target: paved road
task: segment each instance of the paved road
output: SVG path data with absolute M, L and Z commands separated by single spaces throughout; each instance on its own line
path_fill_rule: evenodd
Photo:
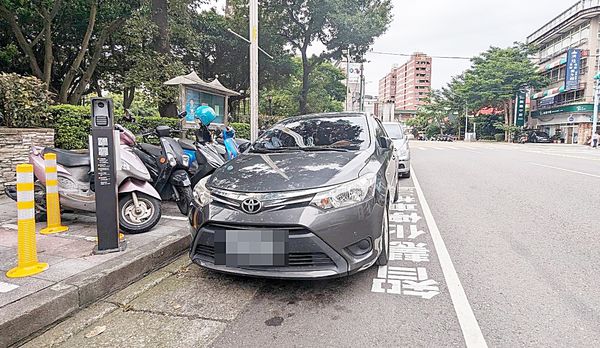
M 188 264 L 185 257 L 111 297 L 94 305 L 28 344 L 33 347 L 53 345 L 66 347 L 91 346 L 267 346 L 303 347 L 322 346 L 470 346 L 510 347 L 533 346 L 600 346 L 600 300 L 598 264 L 600 257 L 600 219 L 595 212 L 600 204 L 600 152 L 575 146 L 480 144 L 413 142 L 413 179 L 402 180 L 401 199 L 393 210 L 393 259 L 386 268 L 373 268 L 349 278 L 321 281 L 265 281 L 221 275 Z

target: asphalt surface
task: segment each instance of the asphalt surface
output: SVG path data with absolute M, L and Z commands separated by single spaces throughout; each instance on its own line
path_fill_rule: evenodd
M 569 145 L 517 145 L 485 143 L 412 142 L 412 168 L 419 185 L 412 179 L 402 179 L 401 201 L 395 206 L 392 233 L 395 257 L 386 268 L 374 268 L 347 278 L 316 281 L 272 281 L 222 275 L 190 265 L 185 257 L 67 320 L 31 342 L 28 346 L 128 346 L 178 347 L 182 346 L 249 347 L 375 346 L 460 347 L 467 346 L 516 347 L 562 346 L 585 347 L 600 346 L 600 278 L 598 262 L 600 258 L 600 217 L 600 151 Z

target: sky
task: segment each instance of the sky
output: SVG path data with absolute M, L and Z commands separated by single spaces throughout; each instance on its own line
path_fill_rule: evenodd
M 386 33 L 375 39 L 372 51 L 379 52 L 410 54 L 414 52 L 423 52 L 432 56 L 455 56 L 472 57 L 492 46 L 506 47 L 517 41 L 524 42 L 527 36 L 575 3 L 576 0 L 560 1 L 556 0 L 392 0 L 394 17 Z M 407 61 L 406 57 L 369 53 L 366 58 L 369 62 L 365 65 L 366 87 L 366 94 L 378 95 L 378 81 L 388 73 L 394 64 L 400 65 Z M 432 87 L 437 89 L 446 85 L 452 77 L 459 74 L 470 66 L 470 62 L 466 60 L 434 59 L 432 65 Z M 218 0 L 211 5 L 221 7 L 224 0 Z M 312 48 L 313 53 L 319 53 L 319 44 Z

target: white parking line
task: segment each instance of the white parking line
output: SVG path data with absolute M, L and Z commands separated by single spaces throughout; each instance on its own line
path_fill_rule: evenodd
M 471 348 L 478 347 L 488 347 L 484 338 L 479 325 L 470 305 L 446 247 L 419 183 L 414 170 L 411 165 L 412 176 L 415 187 L 432 240 L 435 247 L 451 298 L 465 341 L 467 347 Z
M 178 216 L 162 215 L 162 218 L 173 220 L 184 221 L 188 221 L 188 217 Z
M 578 174 L 592 177 L 599 178 L 600 178 L 600 175 L 593 174 L 577 171 L 568 169 L 541 164 L 530 162 L 530 164 L 537 166 L 549 168 Z
M 16 289 L 20 286 L 13 284 L 0 281 L 0 293 L 6 293 Z

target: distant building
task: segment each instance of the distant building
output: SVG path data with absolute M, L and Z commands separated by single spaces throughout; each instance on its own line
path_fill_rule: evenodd
M 579 1 L 527 37 L 527 44 L 539 48 L 533 60 L 539 67 L 540 72 L 549 77 L 553 83 L 543 90 L 535 92 L 531 97 L 531 118 L 528 122 L 530 126 L 536 127 L 558 138 L 563 142 L 584 144 L 591 135 L 591 118 L 593 110 L 594 78 L 595 69 L 598 65 L 600 26 L 600 1 Z M 567 71 L 567 56 L 570 49 L 578 50 L 577 59 L 573 60 L 571 66 L 575 72 L 570 75 L 568 84 L 566 83 Z
M 432 58 L 423 53 L 414 53 L 406 63 L 398 67 L 396 66 L 383 78 L 379 82 L 379 99 L 382 111 L 386 109 L 386 118 L 388 117 L 390 106 L 382 106 L 387 103 L 393 103 L 394 118 L 400 121 L 403 121 L 414 116 L 419 106 L 424 104 L 431 90 Z
M 364 112 L 370 115 L 378 116 L 379 114 L 379 107 L 378 98 L 377 96 L 365 95 L 364 98 Z

